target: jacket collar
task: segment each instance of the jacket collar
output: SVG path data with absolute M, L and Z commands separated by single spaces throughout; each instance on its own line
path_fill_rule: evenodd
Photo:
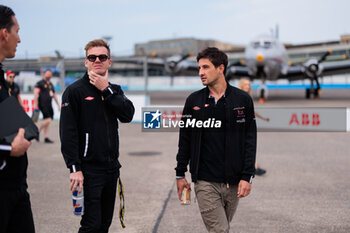
M 90 83 L 89 77 L 87 72 L 86 71 L 83 77 L 83 80 L 89 83 Z
M 227 81 L 227 85 L 224 95 L 224 97 L 230 96 L 229 95 L 232 91 L 232 87 Z M 208 86 L 206 86 L 205 91 L 205 96 L 207 99 L 210 95 L 210 92 Z
M 102 92 L 98 90 L 95 86 L 90 83 L 90 81 L 88 73 L 86 72 L 82 78 L 83 82 L 84 82 L 89 86 L 95 90 L 96 92 L 100 94 Z

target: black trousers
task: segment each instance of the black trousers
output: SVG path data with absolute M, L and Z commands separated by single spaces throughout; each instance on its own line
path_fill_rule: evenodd
M 26 187 L 16 188 L 7 189 L 0 187 L 0 233 L 34 233 L 35 231 L 31 207 L 29 194 L 26 189 Z
M 81 226 L 78 233 L 107 233 L 112 221 L 114 209 L 116 193 L 117 182 L 119 175 L 119 169 L 116 169 L 112 171 L 83 171 L 84 179 L 84 214 L 80 223 Z

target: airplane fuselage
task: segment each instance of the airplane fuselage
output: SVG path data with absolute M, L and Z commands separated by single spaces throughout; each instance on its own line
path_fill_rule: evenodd
M 277 80 L 282 71 L 284 66 L 288 66 L 288 57 L 285 48 L 276 38 L 269 36 L 260 36 L 252 41 L 246 48 L 245 53 L 245 61 L 249 71 L 249 75 L 256 78 L 264 80 Z

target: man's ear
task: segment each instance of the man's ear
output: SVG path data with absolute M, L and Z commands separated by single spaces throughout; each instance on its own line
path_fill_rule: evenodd
M 4 41 L 8 42 L 8 30 L 6 28 L 2 28 L 0 31 L 0 40 L 6 40 Z
M 221 71 L 223 74 L 224 70 L 224 65 L 222 64 L 218 67 L 219 71 Z M 225 75 L 225 74 L 224 73 L 224 75 Z

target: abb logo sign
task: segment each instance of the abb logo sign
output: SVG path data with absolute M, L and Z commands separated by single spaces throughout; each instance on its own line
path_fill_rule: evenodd
M 306 125 L 319 126 L 321 122 L 320 123 L 320 119 L 319 114 L 315 113 L 310 114 L 306 113 L 302 113 L 298 118 L 298 114 L 294 113 L 293 113 L 290 120 L 289 125 L 295 124 L 298 125 Z
M 34 99 L 31 100 L 25 99 L 22 100 L 23 107 L 26 113 L 29 113 L 27 112 L 32 113 L 34 110 Z M 31 104 L 28 103 L 32 102 L 31 103 Z

